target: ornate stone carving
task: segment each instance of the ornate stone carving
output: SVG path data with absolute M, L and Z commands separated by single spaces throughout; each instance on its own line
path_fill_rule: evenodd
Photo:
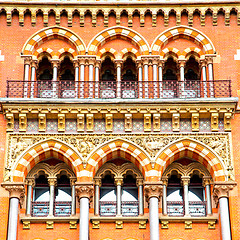
M 199 131 L 199 113 L 192 113 L 192 131 Z
M 54 227 L 54 221 L 46 221 L 46 229 L 53 229 Z
M 65 130 L 65 114 L 58 114 L 58 131 L 60 132 L 64 132 Z
M 27 230 L 25 229 L 30 229 L 30 221 L 25 221 L 21 222 L 23 223 L 23 229 L 24 229 Z
M 87 121 L 87 130 L 88 132 L 92 132 L 94 128 L 94 115 L 92 114 L 88 114 L 86 115 Z
M 180 114 L 178 113 L 173 113 L 172 116 L 172 127 L 173 131 L 177 132 L 178 130 L 179 132 L 180 122 Z
M 139 229 L 146 229 L 146 222 L 148 221 L 144 220 L 140 220 L 139 223 Z
M 131 132 L 132 130 L 132 114 L 125 114 L 125 131 L 127 132 Z
M 185 229 L 192 229 L 192 221 L 185 221 Z
M 216 228 L 215 224 L 216 226 L 216 220 L 209 220 L 208 223 L 208 229 L 215 229 Z
M 46 114 L 39 113 L 41 114 L 38 115 L 39 125 L 39 132 L 45 132 L 46 130 Z
M 26 114 L 21 114 L 23 113 L 19 114 L 19 131 L 24 132 L 26 131 L 27 125 L 27 118 Z
M 113 129 L 113 114 L 106 114 L 105 118 L 106 124 L 106 132 L 111 132 Z
M 7 127 L 7 131 L 12 132 L 14 129 L 14 115 L 11 113 L 7 113 L 9 114 L 6 114 Z
M 92 228 L 95 229 L 100 229 L 100 221 L 98 220 L 92 220 Z
M 148 202 L 151 197 L 155 197 L 160 198 L 158 197 L 162 196 L 162 184 L 161 182 L 158 182 L 154 183 L 145 183 L 145 187 L 144 188 L 146 200 L 147 200 Z
M 228 182 L 218 182 L 214 183 L 213 193 L 213 197 L 216 204 L 217 206 L 219 199 L 219 198 L 223 197 L 227 197 L 228 199 L 229 195 L 229 191 L 233 189 L 237 184 L 238 183 L 230 181 Z
M 69 229 L 77 229 L 77 221 L 73 220 L 69 221 Z
M 84 197 L 89 198 L 87 199 L 91 200 L 93 196 L 93 183 L 79 183 L 77 182 L 75 186 L 76 186 L 76 195 L 79 199 L 79 200 Z
M 153 131 L 160 131 L 160 114 L 153 114 Z
M 147 132 L 151 131 L 152 130 L 151 127 L 151 114 L 144 114 L 144 131 Z
M 161 220 L 161 228 L 164 229 L 168 229 L 169 227 L 168 228 L 169 221 L 165 220 Z
M 224 116 L 224 130 L 227 131 L 231 131 L 231 123 L 232 113 L 225 113 Z
M 123 229 L 123 221 L 119 220 L 118 220 L 114 223 L 116 223 L 116 229 Z
M 218 131 L 218 123 L 219 119 L 218 121 L 219 115 L 218 113 L 212 113 L 211 116 L 211 125 L 212 131 Z
M 94 147 L 93 143 L 89 141 L 79 141 L 77 148 L 78 150 L 81 154 L 83 158 L 86 158 L 88 154 Z

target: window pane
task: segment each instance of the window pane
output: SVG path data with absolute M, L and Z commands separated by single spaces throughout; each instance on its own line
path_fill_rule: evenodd
M 34 191 L 35 195 L 34 193 L 34 201 L 49 201 L 49 188 L 35 188 Z
M 116 201 L 116 190 L 112 188 L 101 188 L 100 195 L 100 201 Z
M 168 186 L 167 191 L 167 201 L 183 201 L 182 193 L 182 189 L 180 188 L 169 188 Z
M 58 187 L 56 191 L 55 200 L 56 201 L 72 201 L 71 192 L 71 188 L 65 187 Z
M 189 201 L 204 201 L 203 194 L 203 188 L 199 187 L 200 188 L 194 188 L 190 187 L 189 190 Z
M 122 194 L 122 201 L 138 201 L 138 189 L 134 188 L 124 188 Z

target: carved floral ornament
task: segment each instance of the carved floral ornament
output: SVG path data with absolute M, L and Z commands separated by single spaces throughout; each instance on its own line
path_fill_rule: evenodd
M 79 166 L 85 168 L 91 159 L 90 158 L 94 152 L 98 151 L 103 146 L 111 144 L 111 142 L 118 141 L 126 142 L 126 144 L 134 146 L 146 155 L 153 169 L 159 154 L 159 153 L 165 151 L 165 149 L 172 144 L 186 140 L 194 143 L 195 144 L 201 144 L 202 146 L 218 156 L 226 170 L 225 174 L 229 180 L 234 180 L 233 167 L 230 152 L 230 142 L 229 133 L 174 133 L 162 134 L 164 133 L 156 134 L 88 134 L 21 134 L 8 134 L 8 142 L 7 157 L 5 169 L 4 181 L 7 182 L 7 181 L 11 182 L 13 178 L 13 173 L 12 169 L 20 162 L 22 156 L 35 146 L 43 146 L 44 142 L 53 141 L 67 147 L 77 155 L 79 159 Z
M 160 198 L 162 195 L 162 182 L 151 183 L 147 183 L 146 181 L 144 189 L 145 193 L 146 200 L 149 201 L 150 198 L 153 197 Z
M 93 183 L 77 183 L 75 184 L 76 188 L 76 195 L 80 201 L 81 198 L 87 198 L 91 201 L 92 200 L 94 188 L 93 187 Z

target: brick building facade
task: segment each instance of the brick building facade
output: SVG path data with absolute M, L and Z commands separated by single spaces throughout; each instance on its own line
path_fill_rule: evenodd
M 15 240 L 128 240 L 178 240 L 239 239 L 239 214 L 240 208 L 238 184 L 240 180 L 239 170 L 240 128 L 238 123 L 240 119 L 238 102 L 240 58 L 240 6 L 238 2 L 222 1 L 152 1 L 109 2 L 105 1 L 24 1 L 1 2 L 0 23 L 0 98 L 1 107 L 0 122 L 0 175 L 2 186 L 0 190 L 0 239 Z

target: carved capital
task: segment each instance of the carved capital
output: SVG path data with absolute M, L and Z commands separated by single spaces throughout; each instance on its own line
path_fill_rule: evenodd
M 118 185 L 122 186 L 123 184 L 123 178 L 121 177 L 117 177 L 113 180 L 115 180 L 115 185 L 118 186 Z
M 31 67 L 35 68 L 35 70 L 38 66 L 38 60 L 32 60 L 31 63 Z
M 178 60 L 179 67 L 184 67 L 185 66 L 186 60 Z
M 182 175 L 181 180 L 183 186 L 191 184 L 190 183 L 190 176 L 183 176 Z
M 210 185 L 211 183 L 211 177 L 209 176 L 203 176 L 203 187 L 206 187 L 206 185 Z
M 9 198 L 18 198 L 20 200 L 20 204 L 22 203 L 25 195 L 25 192 L 24 183 L 20 182 L 21 183 L 2 183 L 1 186 L 6 189 L 9 193 Z
M 77 182 L 76 185 L 76 196 L 77 196 L 79 200 L 84 197 L 87 198 L 91 200 L 91 199 L 93 196 L 93 183 L 81 183 Z
M 31 177 L 32 178 L 26 178 L 25 181 L 26 184 L 31 186 L 34 187 L 35 185 L 35 178 Z
M 49 177 L 48 180 L 49 185 L 51 186 L 55 186 L 57 183 L 57 178 L 55 177 Z
M 75 186 L 76 180 L 78 180 L 74 177 L 70 177 L 70 182 L 71 186 Z
M 56 67 L 58 68 L 60 62 L 61 61 L 57 60 L 53 59 L 55 60 L 51 60 L 53 68 Z
M 137 177 L 136 182 L 137 187 L 142 186 L 144 181 L 142 178 L 138 178 Z
M 144 187 L 145 194 L 145 198 L 146 196 L 147 201 L 152 197 L 157 197 L 158 199 L 161 195 L 162 197 L 162 182 L 157 182 L 153 183 L 145 183 L 145 189 Z
M 32 57 L 30 56 L 22 56 L 23 59 L 24 57 L 24 65 L 30 65 L 31 63 Z
M 223 197 L 227 197 L 228 199 L 229 195 L 229 191 L 233 189 L 237 184 L 236 182 L 230 181 L 232 182 L 228 181 L 230 182 L 218 182 L 214 183 L 213 193 L 213 197 L 216 204 L 217 204 L 220 198 Z
M 168 177 L 167 176 L 163 176 L 161 180 L 162 180 L 162 184 L 166 186 L 168 185 Z
M 101 179 L 101 177 L 95 177 L 94 180 L 94 184 L 100 187 L 101 187 L 101 182 L 102 184 Z
M 213 57 L 211 56 L 210 56 L 206 57 L 207 66 L 209 64 L 213 64 Z
M 121 67 L 123 62 L 123 60 L 121 59 L 115 59 L 115 63 L 116 67 Z

